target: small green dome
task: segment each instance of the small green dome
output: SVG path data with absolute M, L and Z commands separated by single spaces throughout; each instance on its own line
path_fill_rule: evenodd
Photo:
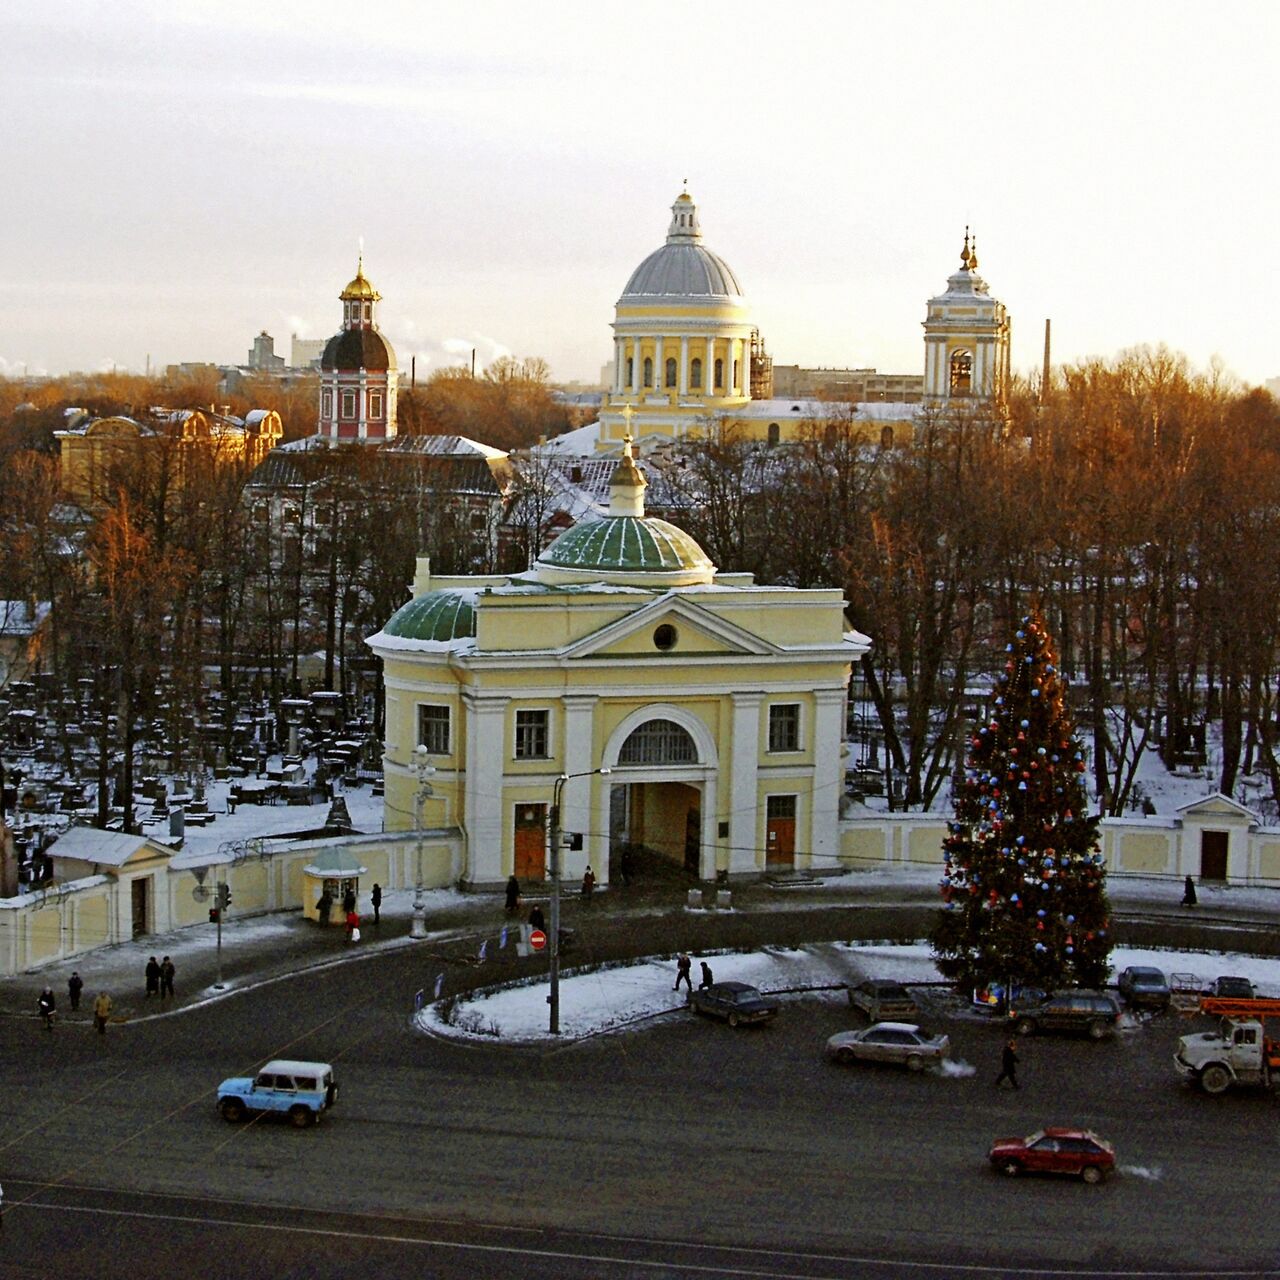
M 406 603 L 384 624 L 383 635 L 427 641 L 445 641 L 476 636 L 476 621 L 473 592 L 453 589 L 442 589 L 428 592 Z
M 657 518 L 640 516 L 607 516 L 577 524 L 559 535 L 539 560 L 539 565 L 580 572 L 627 573 L 695 573 L 699 575 L 713 571 L 713 565 L 696 540 L 675 525 Z

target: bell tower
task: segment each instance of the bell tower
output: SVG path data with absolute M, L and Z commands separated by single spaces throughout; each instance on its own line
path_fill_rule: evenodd
M 966 226 L 960 266 L 948 279 L 946 292 L 929 299 L 924 325 L 925 337 L 924 399 L 927 404 L 1004 403 L 1010 379 L 1010 318 L 1004 305 L 990 296 L 987 284 L 978 273 L 976 238 Z

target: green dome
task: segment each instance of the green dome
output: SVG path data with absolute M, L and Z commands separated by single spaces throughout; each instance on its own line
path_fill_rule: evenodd
M 425 641 L 445 641 L 476 636 L 476 621 L 473 592 L 453 589 L 442 589 L 425 593 L 402 606 L 388 621 L 383 629 L 383 635 Z
M 577 524 L 560 535 L 539 559 L 539 565 L 585 573 L 694 573 L 700 575 L 712 572 L 714 567 L 704 551 L 690 535 L 667 521 L 645 516 L 606 516 Z

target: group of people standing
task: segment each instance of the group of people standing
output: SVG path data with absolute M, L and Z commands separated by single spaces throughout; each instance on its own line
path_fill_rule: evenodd
M 677 975 L 673 990 L 678 990 L 683 981 L 689 994 L 692 992 L 691 975 L 692 960 L 688 954 L 682 952 L 677 955 Z M 701 961 L 700 966 L 701 979 L 699 986 L 699 990 L 708 989 L 713 985 L 713 976 L 711 968 L 706 961 Z
M 99 1034 L 105 1034 L 106 1026 L 112 1012 L 113 1004 L 111 997 L 104 991 L 100 991 L 94 1000 L 93 1011 L 95 1026 Z M 56 1001 L 51 987 L 46 986 L 38 998 L 37 1009 L 47 1031 L 52 1032 L 56 1014 Z M 68 1000 L 71 1011 L 78 1011 L 84 983 L 78 971 L 73 971 L 68 980 Z M 170 976 L 169 994 L 172 995 L 172 972 Z M 170 961 L 166 955 L 165 962 Z
M 144 969 L 146 998 L 158 995 L 161 1000 L 174 997 L 174 980 L 176 973 L 176 968 L 169 955 L 165 955 L 162 962 L 158 962 L 153 954 Z
M 361 920 L 357 908 L 357 896 L 354 890 L 349 887 L 344 894 L 341 905 L 346 932 L 346 941 L 351 942 L 359 941 Z M 331 892 L 326 888 L 322 892 L 316 904 L 318 921 L 321 926 L 327 926 L 330 922 L 335 900 Z M 383 898 L 381 885 L 375 882 L 369 899 L 373 910 L 373 922 L 375 926 L 380 925 L 380 910 Z

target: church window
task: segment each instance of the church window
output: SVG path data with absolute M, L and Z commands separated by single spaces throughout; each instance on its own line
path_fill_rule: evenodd
M 767 434 L 767 442 L 770 447 L 777 445 L 780 439 L 780 427 L 777 422 L 773 422 L 768 425 Z
M 369 417 L 376 419 L 381 418 L 383 411 L 382 397 L 381 393 L 371 392 L 369 395 Z
M 634 377 L 634 358 L 628 357 L 626 361 L 626 372 L 625 383 L 628 387 L 632 385 Z
M 419 704 L 418 709 L 418 743 L 425 748 L 428 753 L 434 755 L 448 755 L 450 751 L 450 708 L 446 705 Z
M 717 388 L 722 388 L 724 384 L 723 374 L 724 372 L 724 360 L 718 357 L 714 362 L 714 386 Z
M 546 759 L 549 755 L 549 713 L 545 708 L 531 710 L 517 710 L 515 714 L 515 759 Z
M 322 416 L 327 419 L 332 416 L 333 406 L 333 395 L 331 391 L 326 389 L 323 394 L 322 399 Z
M 731 388 L 737 386 L 739 378 L 739 360 L 733 360 L 731 368 Z
M 655 719 L 644 724 L 631 733 L 621 748 L 618 759 L 618 765 L 696 764 L 698 760 L 696 746 L 688 731 L 674 722 L 663 719 Z
M 677 628 L 667 622 L 658 626 L 655 630 L 653 636 L 655 647 L 662 651 L 668 651 L 674 647 L 678 638 Z
M 768 740 L 770 752 L 795 752 L 800 750 L 800 703 L 786 703 L 769 706 Z
M 653 361 L 651 357 L 645 357 L 643 364 L 643 386 L 650 389 L 653 385 Z
M 882 449 L 891 449 L 894 444 L 894 432 L 892 427 L 886 425 L 881 432 L 880 444 Z
M 691 362 L 690 369 L 690 384 L 692 389 L 698 390 L 702 390 L 702 360 L 698 358 L 694 358 Z
M 354 391 L 343 391 L 341 395 L 341 418 L 350 420 L 355 418 L 355 405 L 356 399 Z
M 363 318 L 365 322 L 370 322 L 371 318 L 372 304 L 367 302 L 363 304 Z
M 668 388 L 674 388 L 677 384 L 677 361 L 672 357 L 668 357 L 665 362 L 665 386 Z
M 953 352 L 950 359 L 949 372 L 950 395 L 960 397 L 971 395 L 972 377 L 972 356 L 969 351 L 961 349 Z

